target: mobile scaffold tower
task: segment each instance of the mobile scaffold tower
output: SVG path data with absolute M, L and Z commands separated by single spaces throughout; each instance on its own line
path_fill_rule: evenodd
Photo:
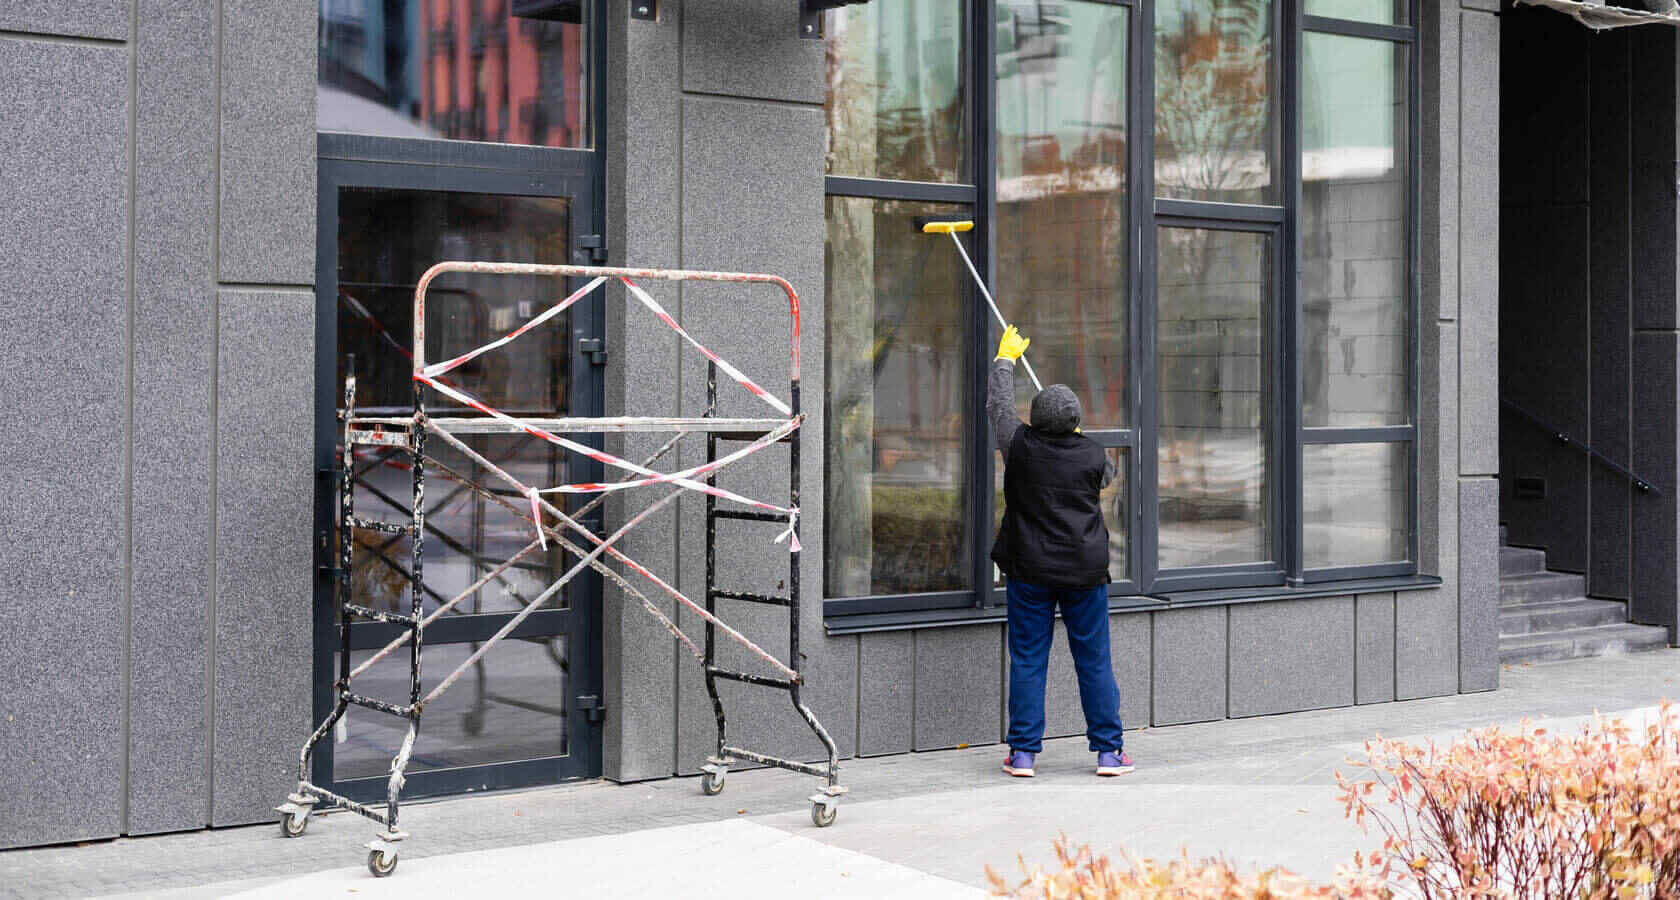
M 367 847 L 369 870 L 381 878 L 394 871 L 404 833 L 397 827 L 400 796 L 424 709 L 587 567 L 598 572 L 665 626 L 699 660 L 718 726 L 715 752 L 702 767 L 701 789 L 708 795 L 722 791 L 731 761 L 757 763 L 820 777 L 825 783 L 810 799 L 812 820 L 819 828 L 833 823 L 842 794 L 836 744 L 801 697 L 799 537 L 800 429 L 800 319 L 798 295 L 787 281 L 771 274 L 454 261 L 435 264 L 422 276 L 415 290 L 413 313 L 413 409 L 409 416 L 357 416 L 354 375 L 346 380 L 337 533 L 340 645 L 334 707 L 301 747 L 296 789 L 279 808 L 284 836 L 301 836 L 316 805 L 348 809 L 383 826 Z M 516 417 L 497 410 L 445 380 L 449 372 L 516 339 L 560 314 L 611 280 L 707 359 L 707 410 L 701 417 Z M 791 371 L 788 400 L 781 400 L 699 342 L 634 279 L 771 284 L 785 291 L 791 319 Z M 424 491 L 428 473 L 442 476 L 531 524 L 536 539 L 460 592 L 423 616 Z M 424 327 L 428 285 L 448 272 L 589 278 L 581 288 L 496 341 L 442 362 L 426 364 Z M 426 627 L 552 540 L 578 561 L 534 598 L 428 693 L 421 696 L 421 652 Z M 407 731 L 392 760 L 384 807 L 350 800 L 310 781 L 311 753 L 353 705 L 406 719 Z M 703 602 L 698 603 L 614 547 L 624 535 L 687 490 L 706 496 L 706 582 Z M 784 691 L 827 752 L 826 764 L 811 764 L 728 745 L 720 679 Z M 527 434 L 627 473 L 619 482 L 527 485 L 463 442 L 461 435 Z M 787 595 L 775 596 L 718 588 L 716 526 L 725 520 L 784 525 L 775 542 L 788 544 Z M 352 562 L 352 531 L 359 529 L 409 537 L 409 612 L 389 612 L 356 602 L 348 575 Z M 413 500 L 409 522 L 392 522 L 358 516 L 353 505 L 354 456 L 357 446 L 404 450 L 411 461 Z M 786 506 L 750 498 L 717 486 L 717 471 L 778 443 L 789 450 L 789 491 Z M 719 600 L 766 605 L 788 611 L 788 658 L 781 661 L 717 617 Z M 408 703 L 397 704 L 356 693 L 353 680 L 407 644 L 410 672 Z M 582 524 L 587 514 L 613 493 L 663 485 L 674 486 L 603 538 Z M 641 465 L 612 455 L 565 436 L 632 432 L 673 434 Z M 704 620 L 704 646 L 697 646 L 653 600 L 602 557 L 607 557 Z M 778 413 L 766 418 L 728 418 L 717 416 L 719 371 Z M 396 624 L 402 634 L 353 668 L 350 624 L 359 619 Z M 429 456 L 425 446 L 436 438 L 525 499 L 521 504 Z M 706 461 L 686 470 L 664 473 L 649 468 L 690 433 L 706 434 Z M 742 645 L 770 668 L 771 674 L 732 670 L 717 665 L 716 645 L 719 634 Z M 596 494 L 589 503 L 570 515 L 544 497 L 553 494 Z M 456 405 L 448 415 L 433 416 L 426 407 L 428 389 Z M 719 456 L 726 442 L 743 445 Z

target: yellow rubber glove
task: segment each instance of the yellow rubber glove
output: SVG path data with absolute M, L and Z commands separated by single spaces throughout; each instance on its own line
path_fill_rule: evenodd
M 996 359 L 1005 359 L 1016 362 L 1023 354 L 1030 343 L 1030 339 L 1021 336 L 1015 326 L 1009 325 L 1003 333 L 998 349 Z

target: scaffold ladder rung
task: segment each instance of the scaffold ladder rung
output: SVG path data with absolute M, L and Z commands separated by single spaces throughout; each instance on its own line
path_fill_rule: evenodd
M 762 512 L 745 510 L 728 510 L 715 508 L 708 511 L 709 516 L 715 520 L 730 520 L 764 522 L 785 523 L 788 517 L 783 513 Z
M 786 607 L 791 605 L 791 599 L 785 596 L 767 595 L 745 592 L 713 589 L 710 593 L 713 597 L 721 599 L 729 599 L 760 604 Z
M 708 674 L 716 678 L 759 686 L 783 689 L 789 689 L 796 684 L 792 680 L 722 669 L 714 666 L 709 666 L 706 670 Z
M 384 701 L 346 691 L 340 693 L 341 699 L 351 704 L 405 718 L 412 718 L 415 714 L 414 707 L 405 705 L 401 706 Z
M 350 516 L 345 519 L 350 528 L 394 534 L 411 534 L 414 530 L 414 526 L 410 524 L 403 524 L 367 519 L 355 516 Z

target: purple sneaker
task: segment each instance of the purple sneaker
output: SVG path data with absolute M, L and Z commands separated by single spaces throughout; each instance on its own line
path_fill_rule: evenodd
M 1004 772 L 1015 777 L 1034 777 L 1035 754 L 1023 751 L 1011 751 L 1002 767 Z
M 1105 777 L 1122 775 L 1134 771 L 1134 764 L 1130 757 L 1122 751 L 1100 751 L 1097 756 L 1096 774 Z

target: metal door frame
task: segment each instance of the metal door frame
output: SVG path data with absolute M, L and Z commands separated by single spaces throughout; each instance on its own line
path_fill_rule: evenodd
M 318 137 L 318 180 L 315 373 L 316 567 L 312 656 L 314 716 L 319 721 L 331 710 L 337 646 L 331 531 L 336 520 L 337 408 L 337 314 L 339 191 L 345 186 L 529 197 L 567 197 L 571 202 L 571 263 L 592 261 L 584 236 L 601 234 L 604 214 L 601 198 L 602 156 L 599 152 L 445 141 L 400 140 L 323 132 Z M 526 786 L 601 775 L 601 729 L 595 713 L 578 703 L 579 696 L 602 697 L 601 588 L 599 575 L 591 571 L 581 574 L 569 591 L 570 608 L 536 612 L 514 633 L 522 637 L 566 633 L 570 667 L 567 703 L 568 754 L 409 773 L 406 794 L 414 797 Z M 572 352 L 568 406 L 578 415 L 604 415 L 604 371 L 587 353 Z M 311 777 L 356 801 L 384 795 L 386 776 L 334 779 L 334 742 L 330 738 L 317 748 Z M 512 613 L 449 616 L 428 629 L 428 645 L 488 638 Z M 574 307 L 571 340 L 605 340 L 605 298 L 599 293 Z M 395 636 L 397 628 L 377 623 L 357 623 L 351 640 L 354 649 L 376 649 Z M 600 463 L 588 461 L 586 479 L 600 480 Z M 584 442 L 599 446 L 600 436 L 588 436 Z

